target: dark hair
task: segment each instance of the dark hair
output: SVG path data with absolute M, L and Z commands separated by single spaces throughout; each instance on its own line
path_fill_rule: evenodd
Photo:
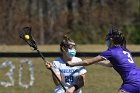
M 65 36 L 64 34 L 63 39 L 60 44 L 60 47 L 66 47 L 64 48 L 70 47 L 68 46 L 72 43 L 75 43 L 71 38 L 66 35 Z
M 110 28 L 108 34 L 106 36 L 106 40 L 109 40 L 107 39 L 112 38 L 114 43 L 114 44 L 119 45 L 117 44 L 121 45 L 125 50 L 126 48 L 126 40 L 122 32 L 119 28 L 113 26 L 113 27 Z

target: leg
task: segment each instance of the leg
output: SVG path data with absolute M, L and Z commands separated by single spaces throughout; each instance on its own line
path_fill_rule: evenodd
M 119 91 L 117 92 L 120 93 L 138 93 L 137 90 L 138 92 L 138 87 L 136 86 L 131 85 L 133 84 L 122 84 L 122 85 Z
M 123 90 L 120 89 L 118 92 L 119 93 L 130 93 Z

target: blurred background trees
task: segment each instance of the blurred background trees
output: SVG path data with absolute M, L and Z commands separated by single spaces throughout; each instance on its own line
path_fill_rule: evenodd
M 58 44 L 66 32 L 71 32 L 72 34 L 71 36 L 77 43 L 82 44 L 100 44 L 104 43 L 104 37 L 107 32 L 109 28 L 112 24 L 116 24 L 121 27 L 121 28 L 124 32 L 127 38 L 128 43 L 133 44 L 140 44 L 140 0 L 0 0 L 0 44 L 13 45 L 18 44 L 24 44 L 24 42 L 20 41 L 18 35 L 19 31 L 24 27 L 27 26 L 31 26 L 33 31 L 32 30 L 33 35 L 38 43 L 41 44 Z

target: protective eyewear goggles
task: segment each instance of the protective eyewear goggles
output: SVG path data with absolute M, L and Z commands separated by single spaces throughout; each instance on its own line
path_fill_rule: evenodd
M 68 42 L 68 44 L 64 47 L 66 48 L 73 49 L 71 48 L 76 48 L 76 44 L 73 42 Z

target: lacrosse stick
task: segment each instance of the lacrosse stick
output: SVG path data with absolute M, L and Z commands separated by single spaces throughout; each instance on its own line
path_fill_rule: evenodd
M 20 33 L 19 32 L 19 37 L 23 39 L 30 47 L 34 48 L 34 50 L 36 50 L 39 55 L 40 55 L 44 62 L 44 64 L 45 64 L 49 61 L 45 60 L 45 58 L 41 52 L 39 50 L 35 41 L 32 36 L 31 32 L 31 28 L 29 27 L 24 27 Z M 60 80 L 55 73 L 51 67 L 50 69 L 52 73 L 56 78 L 61 85 L 66 92 L 66 89 Z

